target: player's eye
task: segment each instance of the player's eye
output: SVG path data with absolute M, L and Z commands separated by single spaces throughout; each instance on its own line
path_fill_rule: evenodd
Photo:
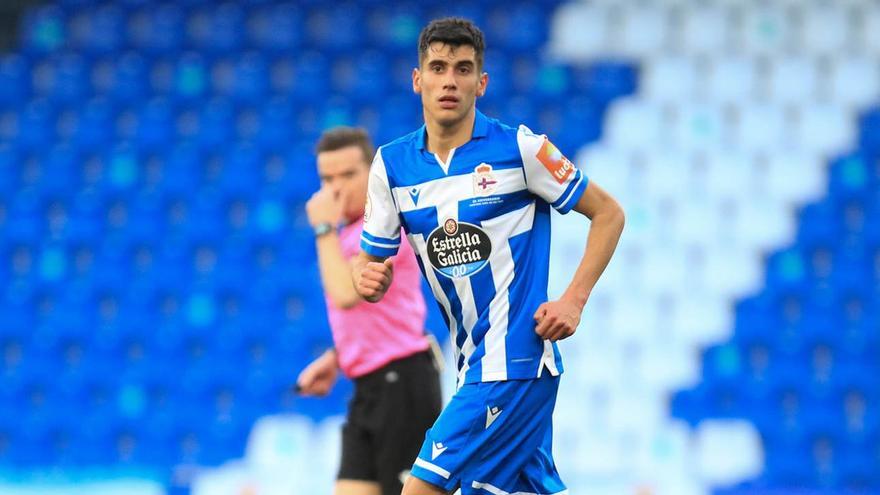
M 471 72 L 471 68 L 468 66 L 463 66 L 459 67 L 459 72 L 463 74 L 468 74 Z

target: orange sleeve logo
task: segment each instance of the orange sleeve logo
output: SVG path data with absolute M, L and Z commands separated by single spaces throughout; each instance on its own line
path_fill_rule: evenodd
M 568 160 L 549 140 L 545 138 L 542 146 L 537 153 L 536 157 L 559 184 L 564 184 L 567 179 L 575 170 L 573 163 Z

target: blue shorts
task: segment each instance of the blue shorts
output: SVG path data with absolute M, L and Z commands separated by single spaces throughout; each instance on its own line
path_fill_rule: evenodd
M 460 486 L 462 495 L 502 495 L 516 493 L 539 494 L 567 494 L 566 488 L 560 479 L 552 455 L 552 417 L 560 378 L 546 373 L 542 378 L 466 384 L 459 389 L 428 432 L 411 472 L 413 476 L 448 491 Z

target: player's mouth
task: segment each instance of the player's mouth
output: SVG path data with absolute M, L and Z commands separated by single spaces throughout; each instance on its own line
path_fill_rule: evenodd
M 438 100 L 441 108 L 446 109 L 453 109 L 457 107 L 459 103 L 459 98 L 455 96 L 451 95 L 443 95 Z

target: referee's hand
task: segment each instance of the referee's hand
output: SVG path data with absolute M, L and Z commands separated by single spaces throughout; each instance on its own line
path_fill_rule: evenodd
M 388 289 L 393 279 L 393 262 L 392 258 L 386 258 L 383 262 L 369 261 L 359 267 L 355 271 L 355 287 L 358 293 L 364 300 L 374 303 L 380 301 Z
M 305 368 L 300 374 L 295 387 L 299 394 L 306 396 L 326 396 L 331 390 L 336 382 L 338 366 L 335 351 L 329 350 L 316 359 Z

